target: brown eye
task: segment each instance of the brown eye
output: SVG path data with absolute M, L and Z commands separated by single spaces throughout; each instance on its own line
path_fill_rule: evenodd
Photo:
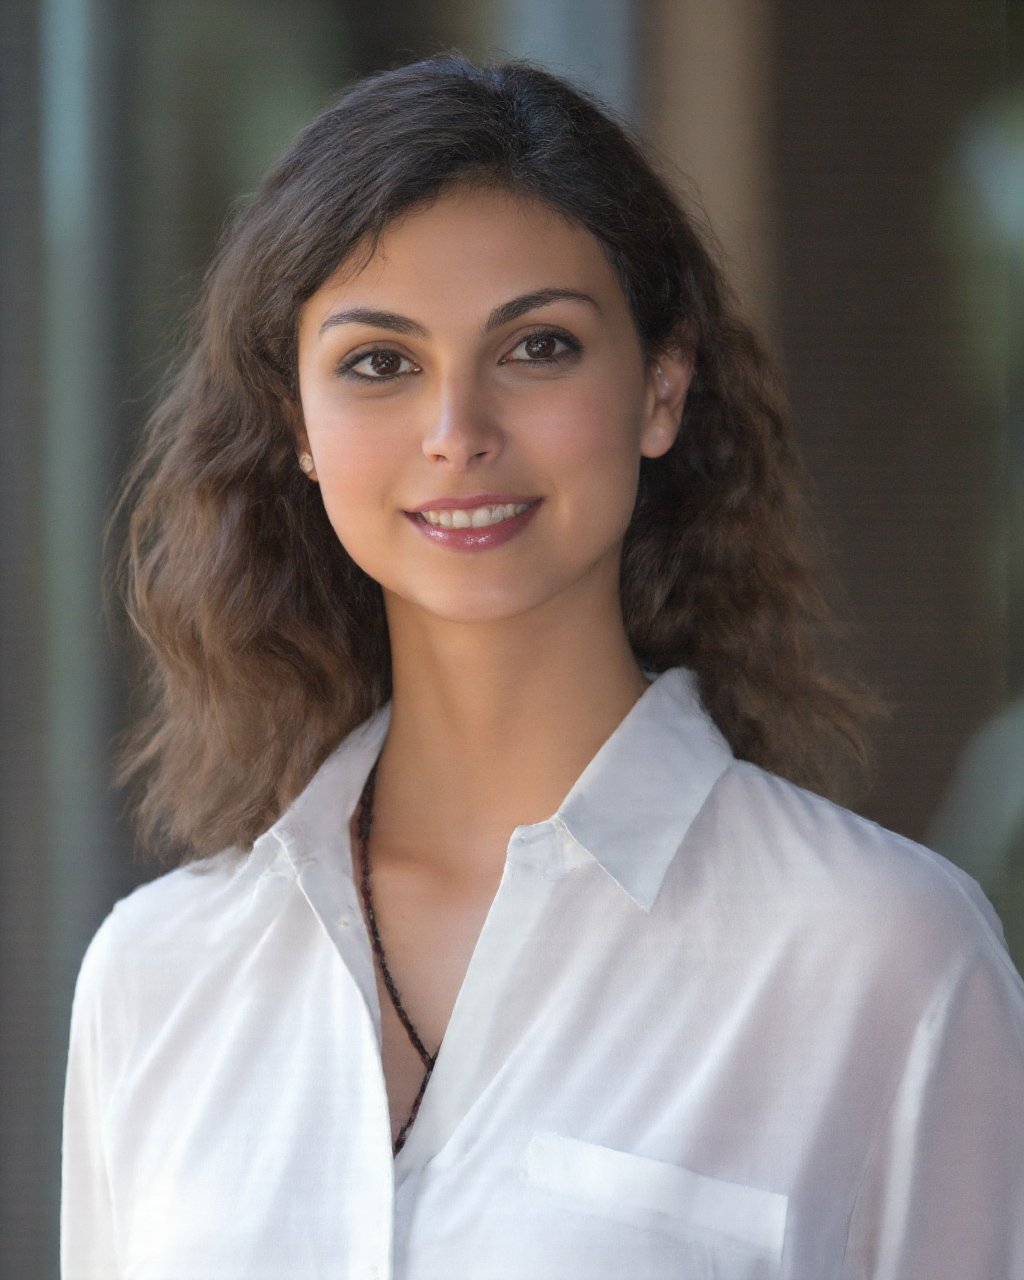
M 582 348 L 578 340 L 568 333 L 553 331 L 537 331 L 520 340 L 515 347 L 501 362 L 505 364 L 516 363 L 527 365 L 557 366 L 571 362 L 580 355 Z
M 378 351 L 369 356 L 368 363 L 371 370 L 378 376 L 390 376 L 399 372 L 402 364 L 402 358 L 397 352 L 389 351 Z
M 339 372 L 348 378 L 366 383 L 373 382 L 386 382 L 405 375 L 419 373 L 421 369 L 400 352 L 389 348 L 379 348 L 364 352 L 348 359 L 340 368 Z
M 552 334 L 539 334 L 528 338 L 523 344 L 526 354 L 532 359 L 551 359 L 556 352 L 558 340 Z

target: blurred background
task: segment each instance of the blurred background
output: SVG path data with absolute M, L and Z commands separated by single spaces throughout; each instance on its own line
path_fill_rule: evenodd
M 56 1276 L 61 1096 L 71 991 L 85 943 L 114 900 L 152 872 L 133 860 L 131 834 L 109 785 L 110 741 L 127 720 L 129 691 L 100 604 L 101 521 L 225 217 L 304 122 L 356 76 L 453 45 L 471 54 L 533 57 L 596 92 L 644 133 L 683 196 L 707 211 L 740 298 L 782 364 L 831 559 L 830 594 L 843 620 L 853 669 L 889 701 L 893 715 L 876 733 L 877 779 L 859 808 L 877 821 L 937 848 L 977 877 L 998 909 L 1017 965 L 1024 964 L 1024 73 L 1022 0 L 865 0 L 853 6 L 800 0 L 191 0 L 5 0 L 0 10 L 0 737 L 0 1274 L 26 1280 Z

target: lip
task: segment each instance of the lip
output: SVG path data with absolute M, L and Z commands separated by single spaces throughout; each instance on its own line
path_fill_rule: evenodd
M 525 511 L 497 524 L 476 528 L 452 529 L 431 525 L 421 518 L 420 512 L 405 511 L 405 516 L 421 535 L 436 546 L 463 551 L 481 551 L 498 547 L 508 542 L 520 534 L 532 520 L 541 505 L 541 499 L 534 499 Z M 464 509 L 468 506 L 498 505 L 500 501 L 511 502 L 516 499 L 482 500 L 475 497 L 471 502 L 461 499 L 448 499 L 448 505 L 433 503 L 425 505 L 421 510 L 443 510 Z
M 474 509 L 479 507 L 529 503 L 536 503 L 538 499 L 524 496 L 505 494 L 486 493 L 465 497 L 444 497 L 426 502 L 416 508 L 408 509 L 407 514 L 418 514 L 431 510 L 441 510 Z

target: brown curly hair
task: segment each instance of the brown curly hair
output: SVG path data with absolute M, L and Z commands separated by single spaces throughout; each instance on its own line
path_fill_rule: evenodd
M 697 356 L 682 432 L 664 458 L 642 459 L 638 498 L 622 551 L 621 598 L 627 633 L 639 662 L 654 672 L 682 664 L 696 671 L 705 705 L 739 756 L 822 790 L 841 757 L 864 758 L 858 723 L 865 699 L 822 674 L 817 641 L 828 616 L 811 570 L 805 535 L 799 466 L 770 366 L 748 327 L 738 318 L 704 238 L 625 127 L 576 89 L 530 64 L 477 65 L 447 54 L 377 75 L 355 85 L 305 129 L 227 230 L 190 328 L 187 354 L 153 417 L 114 514 L 128 519 L 120 572 L 128 613 L 145 645 L 152 707 L 121 756 L 120 780 L 143 783 L 138 815 L 142 836 L 184 860 L 233 846 L 243 850 L 281 813 L 341 739 L 390 697 L 390 654 L 381 591 L 340 546 L 318 494 L 295 466 L 297 316 L 302 305 L 352 253 L 371 252 L 391 220 L 461 184 L 483 184 L 542 201 L 594 234 L 610 257 L 649 357 L 688 336 Z

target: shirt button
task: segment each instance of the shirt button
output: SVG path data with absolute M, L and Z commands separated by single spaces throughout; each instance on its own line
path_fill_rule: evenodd
M 341 927 L 346 928 L 350 927 L 351 923 L 351 916 L 345 915 L 340 918 L 339 924 L 340 922 Z

